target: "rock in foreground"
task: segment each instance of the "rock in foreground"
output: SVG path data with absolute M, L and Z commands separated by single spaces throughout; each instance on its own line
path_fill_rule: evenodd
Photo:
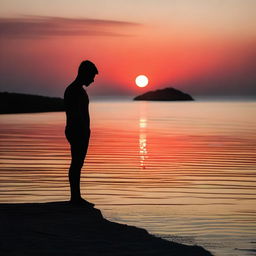
M 211 254 L 200 246 L 189 246 L 167 241 L 149 234 L 146 230 L 131 226 L 111 222 L 103 218 L 101 212 L 97 209 L 71 205 L 67 202 L 53 202 L 55 203 L 21 204 L 0 204 L 0 218 L 1 232 L 0 247 L 1 255 L 7 255 L 18 256 L 22 255 L 30 256 L 34 255 L 47 256 L 51 255 L 58 256 L 70 256 L 74 255 L 78 256 L 82 255 L 93 256 L 103 255 L 110 256 L 125 255 L 144 256 L 148 255 L 153 256 L 163 256 L 167 255 L 174 256 L 210 256 Z
M 162 89 L 154 91 L 150 91 L 134 98 L 134 100 L 156 101 L 193 101 L 194 99 L 188 94 L 182 92 L 173 88 L 164 88 L 166 89 Z

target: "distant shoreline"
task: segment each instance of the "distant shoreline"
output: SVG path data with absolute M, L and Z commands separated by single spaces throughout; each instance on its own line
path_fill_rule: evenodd
M 64 100 L 61 98 L 54 97 L 50 97 L 35 95 L 17 93 L 1 92 L 0 93 L 0 114 L 9 114 L 28 113 L 51 112 L 56 112 L 63 111 L 65 110 L 64 105 Z
M 155 90 L 156 91 L 149 91 L 145 93 L 135 97 L 133 100 L 140 101 L 194 101 L 194 99 L 188 94 L 176 89 L 172 87 L 167 88 Z
M 17 93 L 4 92 L 0 92 L 0 114 L 13 114 L 40 113 L 61 112 L 65 111 L 64 104 L 64 99 L 59 97 L 51 97 L 36 95 Z M 216 97 L 204 96 L 196 96 L 196 103 L 205 102 L 211 102 L 215 103 L 222 102 L 256 102 L 256 97 L 250 97 L 220 96 Z M 101 96 L 102 97 L 96 96 L 90 98 L 90 102 L 97 102 L 101 101 L 112 102 L 116 102 L 126 100 L 132 103 L 133 99 L 132 96 L 119 97 Z M 187 102 L 185 101 L 150 101 L 153 102 L 159 102 L 168 103 Z M 189 102 L 195 102 L 193 101 L 186 101 Z M 33 109 L 30 107 L 33 106 Z
M 47 113 L 62 112 L 64 112 L 64 110 L 58 110 L 60 111 L 56 110 L 52 110 L 54 111 L 48 110 L 50 111 L 34 111 L 18 112 L 12 112 L 4 113 L 0 113 L 0 115 L 6 115 L 21 114 L 32 114 Z

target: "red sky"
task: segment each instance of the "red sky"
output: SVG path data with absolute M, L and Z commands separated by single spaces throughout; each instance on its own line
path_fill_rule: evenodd
M 194 95 L 255 95 L 256 89 L 255 83 L 256 79 L 255 65 L 256 55 L 256 17 L 255 13 L 256 1 L 247 0 L 201 1 L 203 0 L 159 1 L 117 1 L 113 0 L 105 1 L 52 1 L 28 1 L 4 1 L 0 13 L 0 81 L 1 91 L 7 91 L 33 93 L 52 96 L 63 96 L 64 89 L 75 78 L 78 65 L 83 59 L 89 59 L 97 65 L 100 73 L 96 79 L 95 83 L 89 90 L 92 95 L 135 95 L 150 90 L 171 86 L 185 91 Z M 145 88 L 136 87 L 134 81 L 136 76 L 141 74 L 148 76 L 150 84 Z

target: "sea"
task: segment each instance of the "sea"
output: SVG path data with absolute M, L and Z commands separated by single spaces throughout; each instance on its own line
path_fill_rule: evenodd
M 106 219 L 147 229 L 150 233 L 168 240 L 191 245 L 200 245 L 217 256 L 247 256 L 256 255 L 256 101 L 201 100 L 190 102 L 151 102 L 123 99 L 121 100 L 95 100 L 90 103 L 91 127 L 91 138 L 88 152 L 82 173 L 81 186 L 83 197 L 92 202 L 101 210 Z M 68 170 L 70 162 L 69 145 L 64 137 L 65 119 L 65 112 L 50 112 L 48 113 L 8 114 L 0 115 L 0 203 L 18 203 L 64 201 L 69 200 Z

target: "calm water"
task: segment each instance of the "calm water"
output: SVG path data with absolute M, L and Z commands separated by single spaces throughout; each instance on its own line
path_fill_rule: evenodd
M 104 216 L 111 220 L 143 227 L 157 235 L 173 241 L 202 245 L 218 256 L 254 255 L 256 251 L 256 120 L 256 102 L 132 102 L 124 101 L 122 102 L 92 102 L 90 108 L 92 120 L 92 138 L 82 178 L 82 188 L 84 196 L 102 210 Z M 64 136 L 65 113 L 37 113 L 35 114 L 23 114 L 1 115 L 0 160 L 0 203 L 41 202 L 63 200 L 68 200 L 68 188 L 67 171 L 70 160 L 69 147 Z

